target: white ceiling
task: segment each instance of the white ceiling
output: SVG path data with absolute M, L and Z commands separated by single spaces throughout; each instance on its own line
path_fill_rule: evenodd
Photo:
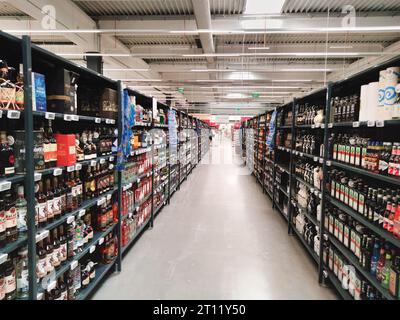
M 89 51 L 97 51 L 107 54 L 104 58 L 105 75 L 117 79 L 124 79 L 128 85 L 142 92 L 156 96 L 162 100 L 170 95 L 180 106 L 199 112 L 244 114 L 255 113 L 322 86 L 328 80 L 334 80 L 351 74 L 365 67 L 392 57 L 400 48 L 400 0 L 286 0 L 279 15 L 246 15 L 246 0 L 27 0 L 4 0 L 0 8 L 0 29 L 7 30 L 19 35 L 30 31 L 32 40 L 48 49 L 81 64 L 85 63 L 82 53 Z M 48 3 L 56 8 L 57 32 L 37 33 L 42 27 L 40 21 L 43 16 L 40 9 Z M 340 27 L 346 18 L 341 12 L 344 5 L 351 4 L 356 11 L 356 27 L 364 29 L 343 31 Z M 254 98 L 250 95 L 258 91 L 262 97 Z M 183 95 L 177 91 L 178 86 L 184 88 Z

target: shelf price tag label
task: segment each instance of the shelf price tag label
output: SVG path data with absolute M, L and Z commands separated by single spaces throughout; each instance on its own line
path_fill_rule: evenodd
M 82 164 L 76 164 L 75 166 L 75 170 L 79 170 L 78 171 L 82 169 Z
M 43 230 L 43 231 L 37 234 L 36 237 L 36 243 L 46 238 L 49 234 L 49 230 Z
M 329 123 L 328 126 L 328 128 L 333 128 L 333 123 Z
M 63 117 L 64 121 L 72 121 L 72 115 L 66 114 L 65 113 Z
M 101 237 L 98 242 L 99 246 L 100 245 L 104 242 L 104 237 Z
M 105 119 L 106 124 L 111 124 L 111 119 Z
M 68 166 L 67 168 L 67 172 L 71 172 L 75 170 L 75 166 L 73 164 L 72 166 Z
M 325 128 L 325 124 L 323 122 L 321 125 L 320 123 L 320 128 L 323 129 Z
M 99 162 L 101 163 L 99 164 L 104 164 L 106 160 L 103 158 L 101 158 Z
M 94 120 L 95 123 L 101 123 L 101 118 L 97 118 L 97 116 Z
M 110 122 L 111 124 L 115 124 L 115 120 L 113 119 L 111 119 Z
M 114 165 L 112 164 L 111 165 L 110 163 L 109 168 L 111 171 L 114 167 Z
M 47 285 L 47 291 L 49 292 L 54 289 L 55 289 L 56 285 L 57 285 L 57 281 L 55 280 L 51 282 Z
M 108 194 L 106 197 L 107 200 L 110 200 L 111 198 L 111 194 Z
M 323 163 L 323 158 L 319 158 L 319 163 L 323 164 L 321 163 Z
M 114 161 L 114 156 L 110 156 L 109 159 L 110 162 Z
M 3 114 L 3 110 L 0 110 L 0 118 L 2 118 Z
M 81 209 L 79 212 L 78 216 L 81 217 L 84 215 L 85 215 L 86 211 L 85 209 Z
M 54 120 L 55 118 L 55 113 L 51 112 L 45 112 L 45 118 L 49 120 Z
M 311 125 L 311 128 L 314 129 L 316 128 L 316 125 L 312 124 L 314 125 Z
M 384 127 L 384 121 L 382 120 L 377 120 L 376 123 L 376 127 Z
M 34 181 L 36 182 L 41 180 L 42 178 L 42 174 L 40 173 L 36 173 L 38 172 L 34 173 Z
M 78 262 L 79 261 L 75 260 L 71 262 L 70 269 L 73 270 L 78 266 Z
M 92 245 L 89 250 L 89 253 L 93 253 L 96 249 L 96 245 Z
M 71 115 L 71 117 L 72 121 L 79 121 L 79 115 Z
M 352 125 L 354 128 L 358 128 L 360 126 L 360 122 L 356 121 L 358 122 L 353 122 Z
M 96 160 L 91 160 L 90 165 L 92 166 L 96 166 L 97 162 Z
M 326 161 L 327 166 L 331 166 L 331 161 L 327 160 L 329 161 Z
M 9 181 L 3 181 L 5 182 L 1 182 L 0 185 L 0 192 L 8 190 L 11 188 L 11 182 Z
M 313 157 L 314 162 L 318 162 L 318 157 Z
M 6 254 L 0 254 L 0 265 L 7 261 L 8 255 L 9 254 L 4 253 Z
M 97 206 L 99 206 L 103 204 L 104 204 L 104 203 L 106 199 L 103 197 L 97 201 Z
M 7 114 L 7 118 L 12 119 L 20 119 L 21 112 L 17 110 L 8 110 Z
M 369 127 L 374 127 L 375 125 L 375 121 L 371 120 L 368 120 L 367 125 Z
M 67 218 L 67 223 L 70 224 L 75 221 L 75 216 L 72 215 Z
M 54 177 L 55 176 L 58 176 L 62 174 L 62 169 L 60 168 L 55 168 L 53 172 Z

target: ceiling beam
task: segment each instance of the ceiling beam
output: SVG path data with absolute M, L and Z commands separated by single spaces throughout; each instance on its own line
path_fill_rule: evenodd
M 55 14 L 56 30 L 75 30 L 79 29 L 92 30 L 98 29 L 95 21 L 94 21 L 74 3 L 69 0 L 4 0 L 19 10 L 32 17 L 35 21 L 26 20 L 19 21 L 27 26 L 25 30 L 33 30 L 37 28 L 42 29 L 40 22 L 43 18 L 42 8 L 46 5 L 52 5 L 55 9 Z M 90 51 L 100 51 L 106 49 L 127 53 L 131 52 L 124 44 L 113 36 L 108 34 L 99 36 L 95 33 L 73 33 L 69 32 L 64 34 L 66 38 L 78 45 L 83 52 Z M 115 57 L 108 57 L 103 60 L 122 67 L 134 67 L 139 68 L 148 67 L 146 62 L 141 59 L 134 57 L 121 58 Z M 156 73 L 150 74 L 137 72 L 136 76 L 141 78 L 146 77 L 158 78 L 160 76 Z M 6 29 L 5 25 L 7 22 L 3 20 L 0 25 L 2 30 Z M 24 30 L 18 27 L 16 30 Z M 33 29 L 32 26 L 37 27 Z
M 180 34 L 187 32 L 194 34 L 200 34 L 196 31 L 203 28 L 205 34 L 211 33 L 215 35 L 222 34 L 243 34 L 243 31 L 250 33 L 274 33 L 278 32 L 283 34 L 292 32 L 301 33 L 325 33 L 330 30 L 333 33 L 343 33 L 343 34 L 356 32 L 369 33 L 373 32 L 377 33 L 385 31 L 378 28 L 393 27 L 400 26 L 400 16 L 364 16 L 356 18 L 356 28 L 370 28 L 365 30 L 349 30 L 342 27 L 343 17 L 330 17 L 328 27 L 327 24 L 327 17 L 314 17 L 310 16 L 306 17 L 302 17 L 287 15 L 286 16 L 261 18 L 250 18 L 244 19 L 239 16 L 235 17 L 228 16 L 223 18 L 211 19 L 212 27 L 200 28 L 194 19 L 186 20 L 103 20 L 99 19 L 99 28 L 105 30 L 116 30 L 117 35 L 130 34 Z M 370 30 L 377 27 L 377 31 Z M 194 0 L 195 3 L 200 0 Z

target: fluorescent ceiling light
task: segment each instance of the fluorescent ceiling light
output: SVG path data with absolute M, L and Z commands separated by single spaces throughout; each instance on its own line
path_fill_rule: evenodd
M 209 87 L 207 87 L 204 86 L 199 88 L 203 88 L 219 89 L 230 88 L 234 88 L 232 89 L 238 88 L 251 89 L 256 88 L 256 89 L 260 88 L 271 89 L 305 89 L 307 88 L 296 86 L 207 86 Z
M 247 0 L 246 5 L 244 12 L 246 14 L 274 14 L 281 13 L 285 0 L 275 0 L 271 1 L 259 0 Z
M 104 57 L 127 57 L 131 56 L 131 54 L 123 53 L 55 53 L 58 55 L 67 57 L 74 56 L 87 56 Z
M 119 79 L 120 81 L 131 82 L 161 82 L 164 80 L 160 79 Z
M 280 69 L 280 71 L 287 72 L 330 72 L 334 71 L 334 69 L 318 68 L 289 68 L 285 69 Z
M 351 49 L 354 47 L 350 45 L 338 45 L 336 46 L 331 46 L 328 48 L 333 49 Z
M 107 71 L 131 71 L 142 72 L 146 72 L 150 70 L 151 69 L 146 68 L 140 69 L 142 68 L 105 68 L 102 70 Z
M 227 69 L 191 69 L 190 72 L 199 72 L 197 73 L 205 72 L 203 73 L 212 72 L 236 72 L 239 70 Z M 173 71 L 176 72 L 188 72 L 186 71 Z
M 268 50 L 271 48 L 269 47 L 249 47 L 248 50 Z
M 217 53 L 209 54 L 205 53 L 207 54 L 183 54 L 182 57 L 240 57 L 241 55 L 242 54 L 236 53 Z
M 301 79 L 297 80 L 295 79 L 291 79 L 289 80 L 272 80 L 272 82 L 311 82 L 314 80 L 306 79 Z

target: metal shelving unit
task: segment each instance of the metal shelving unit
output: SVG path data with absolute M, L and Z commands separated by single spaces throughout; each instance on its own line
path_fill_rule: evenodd
M 103 242 L 106 235 L 115 232 L 118 238 L 118 256 L 109 264 L 99 264 L 96 268 L 96 276 L 86 288 L 80 290 L 77 299 L 86 299 L 93 293 L 97 286 L 110 271 L 122 269 L 122 256 L 149 224 L 153 225 L 153 216 L 138 229 L 136 234 L 127 246 L 121 249 L 121 221 L 125 217 L 121 217 L 121 198 L 123 188 L 122 184 L 121 171 L 115 168 L 116 184 L 113 189 L 94 198 L 83 201 L 79 208 L 62 216 L 41 228 L 37 228 L 35 224 L 35 181 L 40 180 L 43 176 L 61 172 L 68 172 L 72 170 L 80 170 L 85 166 L 90 166 L 96 163 L 113 162 L 118 158 L 116 153 L 97 157 L 97 158 L 78 162 L 71 167 L 56 167 L 38 171 L 34 171 L 34 155 L 33 151 L 34 143 L 32 136 L 34 120 L 39 119 L 49 119 L 59 121 L 63 121 L 74 128 L 80 126 L 94 125 L 116 127 L 117 131 L 115 138 L 121 141 L 122 131 L 122 107 L 124 90 L 130 90 L 133 95 L 141 95 L 129 89 L 125 89 L 121 82 L 114 81 L 92 70 L 83 67 L 32 44 L 28 36 L 24 36 L 20 39 L 0 31 L 0 40 L 4 46 L 8 46 L 15 56 L 11 58 L 12 64 L 23 63 L 24 87 L 24 110 L 1 110 L 1 117 L 22 122 L 25 133 L 25 173 L 0 179 L 0 192 L 8 190 L 13 184 L 24 183 L 25 197 L 27 201 L 27 221 L 28 231 L 26 235 L 20 235 L 18 239 L 0 248 L 0 263 L 6 260 L 8 255 L 24 246 L 28 247 L 29 300 L 35 300 L 43 296 L 44 290 L 41 286 L 41 282 L 37 281 L 36 268 L 36 242 L 48 235 L 49 231 L 63 224 L 72 222 L 76 217 L 80 217 L 88 209 L 99 204 L 107 197 L 117 194 L 118 209 L 116 222 L 103 231 L 95 231 L 92 239 L 78 252 L 70 259 L 61 264 L 55 271 L 55 280 L 75 266 L 87 253 L 91 253 Z M 114 119 L 88 116 L 84 115 L 74 115 L 51 112 L 32 111 L 32 70 L 36 71 L 42 67 L 37 64 L 48 62 L 79 74 L 84 81 L 92 81 L 99 85 L 116 90 L 118 94 L 118 117 Z M 168 124 L 157 124 L 153 123 L 136 123 L 135 126 L 142 128 L 169 130 Z M 130 156 L 134 156 L 153 151 L 153 147 L 136 150 Z M 149 175 L 149 171 L 136 177 L 132 183 Z M 169 111 L 170 107 L 159 102 L 157 106 Z M 165 204 L 165 200 L 155 211 L 159 212 Z M 205 129 L 209 126 L 197 120 Z M 151 174 L 158 169 L 153 167 Z M 164 188 L 169 181 L 163 182 Z M 153 198 L 152 192 L 147 198 Z M 186 116 L 183 112 L 179 111 L 182 116 Z M 163 147 L 167 149 L 166 143 Z
M 349 164 L 340 162 L 329 158 L 329 135 L 334 130 L 373 130 L 378 128 L 382 130 L 395 130 L 400 124 L 400 120 L 396 119 L 392 120 L 333 123 L 331 119 L 331 96 L 342 90 L 348 93 L 356 91 L 363 84 L 379 77 L 379 71 L 391 66 L 400 64 L 400 58 L 397 57 L 387 62 L 370 68 L 344 80 L 333 83 L 328 83 L 326 87 L 315 91 L 299 99 L 295 99 L 290 103 L 276 108 L 279 110 L 292 111 L 293 120 L 291 125 L 285 124 L 277 124 L 277 130 L 288 131 L 292 132 L 292 146 L 288 148 L 283 146 L 276 146 L 275 150 L 276 154 L 274 161 L 275 170 L 279 167 L 289 175 L 289 194 L 276 182 L 274 187 L 273 204 L 278 211 L 282 212 L 281 206 L 275 201 L 277 192 L 281 192 L 290 199 L 289 206 L 288 229 L 290 234 L 295 234 L 299 239 L 318 266 L 318 282 L 323 283 L 324 279 L 328 279 L 341 297 L 346 300 L 354 299 L 347 290 L 343 289 L 341 284 L 334 274 L 325 264 L 323 260 L 323 247 L 325 243 L 333 245 L 337 251 L 347 259 L 367 281 L 381 293 L 383 298 L 389 300 L 395 299 L 386 289 L 382 288 L 377 280 L 361 267 L 353 253 L 331 235 L 327 235 L 328 231 L 325 227 L 325 210 L 327 202 L 336 207 L 398 250 L 400 249 L 400 240 L 387 231 L 379 227 L 340 201 L 331 197 L 325 187 L 328 182 L 328 171 L 334 167 L 377 183 L 381 183 L 395 187 L 400 186 L 400 179 L 396 177 L 377 174 Z M 307 214 L 306 208 L 302 208 L 307 218 L 320 228 L 320 251 L 318 256 L 307 244 L 304 239 L 295 228 L 293 222 L 293 207 L 298 205 L 293 198 L 294 184 L 297 180 L 319 196 L 321 207 L 321 216 L 319 221 L 314 217 Z M 319 130 L 323 135 L 324 152 L 322 157 L 301 152 L 295 150 L 294 143 L 298 130 Z M 325 117 L 324 123 L 315 125 L 295 125 L 296 107 L 299 103 L 310 102 L 315 103 L 316 99 L 323 106 Z M 323 189 L 319 190 L 294 174 L 294 163 L 297 159 L 302 159 L 312 163 L 322 165 L 323 177 L 322 183 Z M 279 153 L 289 155 L 289 167 L 279 160 Z M 250 128 L 255 118 L 246 121 L 243 127 Z

